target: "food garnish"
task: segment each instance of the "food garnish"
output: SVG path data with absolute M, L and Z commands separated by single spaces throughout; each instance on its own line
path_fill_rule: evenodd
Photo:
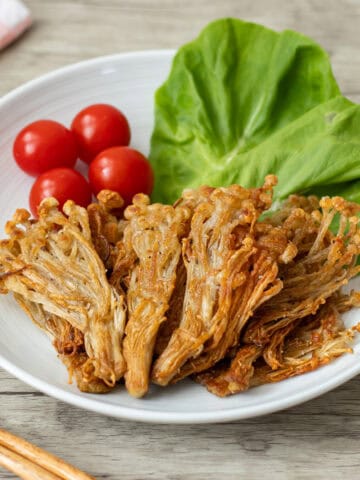
M 146 157 L 138 151 L 129 147 L 131 134 L 128 122 L 124 114 L 118 109 L 108 104 L 94 104 L 83 109 L 73 119 L 70 130 L 58 122 L 51 120 L 39 120 L 28 125 L 17 135 L 13 147 L 13 155 L 19 167 L 28 174 L 38 177 L 32 187 L 29 198 L 30 211 L 37 218 L 37 209 L 43 199 L 53 197 L 57 199 L 61 209 L 66 200 L 72 200 L 79 205 L 87 207 L 92 199 L 92 192 L 96 195 L 103 189 L 110 189 L 120 194 L 127 205 L 137 193 L 151 194 L 154 180 L 152 168 Z M 78 158 L 90 165 L 89 172 L 90 186 L 85 178 L 73 168 Z
M 30 191 L 29 200 L 30 210 L 35 218 L 38 214 L 38 207 L 43 199 L 50 197 L 56 198 L 59 203 L 60 210 L 67 200 L 72 200 L 79 205 L 85 207 L 91 202 L 92 194 L 90 186 L 86 179 L 76 170 L 68 168 L 54 168 L 43 173 L 36 179 Z
M 318 195 L 338 195 L 350 200 L 360 202 L 360 107 L 342 96 L 333 74 L 327 53 L 311 39 L 292 31 L 277 32 L 256 24 L 229 18 L 215 21 L 207 26 L 194 41 L 180 48 L 176 55 L 168 78 L 155 94 L 155 118 L 150 157 L 155 173 L 153 200 L 168 203 L 174 202 L 185 188 L 196 188 L 201 185 L 224 186 L 236 183 L 248 188 L 262 185 L 264 176 L 272 173 L 278 176 L 278 185 L 274 191 L 274 200 L 282 200 L 294 193 L 314 193 Z
M 124 114 L 118 109 L 111 105 L 105 104 L 94 104 L 85 108 L 78 113 L 73 120 L 71 126 L 71 130 L 74 135 L 78 146 L 80 159 L 89 164 L 101 152 L 111 147 L 118 146 L 129 146 L 131 136 L 129 124 Z
M 21 130 L 14 141 L 13 150 L 14 157 L 19 167 L 29 175 L 36 176 L 45 172 L 50 169 L 61 167 L 73 168 L 78 156 L 78 151 L 74 135 L 70 130 L 58 122 L 51 120 L 38 120 L 28 125 Z
M 89 180 L 93 191 L 96 196 L 103 189 L 115 191 L 121 195 L 126 205 L 130 204 L 133 197 L 138 193 L 143 193 L 150 195 L 153 188 L 154 177 L 152 168 L 146 157 L 134 148 L 117 146 L 105 150 L 96 156 L 89 166 Z

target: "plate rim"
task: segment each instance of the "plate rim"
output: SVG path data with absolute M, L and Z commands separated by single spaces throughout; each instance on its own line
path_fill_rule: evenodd
M 177 50 L 175 49 L 151 49 L 147 50 L 137 50 L 99 56 L 65 65 L 35 77 L 16 87 L 0 97 L 0 108 L 2 108 L 8 103 L 18 96 L 42 85 L 42 84 L 52 80 L 60 75 L 66 75 L 79 69 L 93 66 L 99 66 L 110 61 L 121 59 L 128 57 L 143 57 L 157 55 L 167 57 L 173 57 Z
M 51 397 L 76 407 L 118 419 L 130 420 L 154 424 L 198 424 L 221 423 L 248 419 L 274 413 L 299 405 L 316 398 L 330 391 L 352 379 L 360 372 L 360 364 L 355 364 L 347 370 L 345 375 L 341 372 L 320 385 L 316 385 L 308 389 L 305 394 L 301 390 L 280 400 L 279 399 L 271 400 L 261 405 L 233 408 L 222 411 L 187 413 L 183 412 L 163 412 L 145 409 L 106 404 L 96 399 L 97 397 L 88 398 L 81 397 L 77 394 L 62 389 L 36 377 L 9 361 L 0 354 L 0 367 L 33 388 Z
M 349 367 L 346 372 L 341 371 L 325 382 L 307 389 L 305 393 L 300 390 L 281 399 L 270 400 L 261 405 L 233 408 L 209 412 L 198 412 L 194 413 L 180 412 L 164 412 L 104 403 L 96 397 L 85 398 L 42 380 L 8 360 L 0 353 L 0 367 L 23 382 L 45 394 L 76 407 L 120 419 L 139 421 L 148 423 L 169 424 L 197 424 L 227 422 L 256 417 L 283 410 L 308 401 L 321 395 L 345 383 L 360 373 L 360 362 Z M 106 55 L 84 60 L 61 67 L 34 78 L 12 90 L 0 98 L 0 110 L 20 96 L 60 76 L 65 76 L 80 69 L 95 66 L 99 67 L 104 64 L 126 58 L 160 56 L 172 58 L 177 50 L 174 49 L 152 49 Z

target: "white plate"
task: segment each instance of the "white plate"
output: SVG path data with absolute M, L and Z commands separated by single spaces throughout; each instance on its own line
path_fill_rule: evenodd
M 67 384 L 67 371 L 57 358 L 49 339 L 25 316 L 11 297 L 0 297 L 0 366 L 33 387 L 70 404 L 111 416 L 158 423 L 200 423 L 228 421 L 262 415 L 295 405 L 320 395 L 345 382 L 360 372 L 360 343 L 356 342 L 353 355 L 347 355 L 316 371 L 277 384 L 261 386 L 239 395 L 223 399 L 213 396 L 200 386 L 189 381 L 164 389 L 154 387 L 146 398 L 139 400 L 131 398 L 122 387 L 109 394 L 100 396 L 80 393 L 74 385 Z M 15 208 L 27 206 L 28 194 L 32 179 L 28 177 L 15 166 L 11 153 L 12 143 L 17 132 L 28 122 L 41 118 L 52 118 L 68 124 L 76 112 L 91 103 L 106 102 L 119 106 L 129 118 L 133 133 L 132 145 L 147 154 L 153 121 L 153 95 L 155 90 L 166 78 L 173 55 L 172 51 L 149 51 L 111 56 L 80 63 L 54 72 L 21 87 L 0 100 L 0 159 L 1 165 L 0 188 L 0 225 L 10 218 Z M 360 312 L 354 310 L 346 315 L 346 322 L 350 325 L 360 320 Z

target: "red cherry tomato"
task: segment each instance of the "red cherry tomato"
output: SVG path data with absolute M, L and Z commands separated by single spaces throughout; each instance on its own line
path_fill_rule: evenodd
M 57 168 L 48 171 L 39 176 L 33 185 L 30 193 L 29 202 L 31 211 L 34 216 L 37 217 L 37 208 L 43 199 L 49 197 L 55 197 L 59 202 L 61 208 L 66 201 L 71 199 L 77 204 L 86 207 L 91 201 L 92 195 L 90 185 L 80 173 L 72 169 L 66 168 Z
M 89 172 L 89 180 L 94 193 L 96 194 L 103 189 L 108 189 L 118 192 L 123 198 L 126 204 L 130 204 L 134 195 L 140 193 L 150 194 L 153 187 L 153 172 L 150 164 L 146 157 L 136 150 L 128 147 L 112 147 L 100 153 L 93 161 L 90 165 Z
M 17 135 L 13 147 L 13 155 L 19 167 L 28 174 L 35 176 L 53 168 L 62 167 L 66 167 L 73 168 L 78 156 L 76 141 L 72 132 L 59 123 L 51 120 L 39 120 L 28 125 Z
M 116 108 L 110 105 L 104 104 L 94 104 L 84 109 L 77 114 L 71 125 L 71 129 L 75 135 L 78 145 L 80 158 L 87 163 L 91 162 L 97 154 L 106 149 L 115 146 L 127 146 L 130 142 L 130 130 L 128 122 L 125 116 Z

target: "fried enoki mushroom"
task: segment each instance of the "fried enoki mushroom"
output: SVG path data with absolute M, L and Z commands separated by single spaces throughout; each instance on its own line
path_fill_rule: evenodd
M 224 365 L 216 366 L 208 371 L 200 374 L 196 375 L 195 380 L 206 387 L 208 391 L 218 396 L 222 397 L 241 392 L 248 389 L 255 370 L 253 364 L 261 354 L 262 350 L 261 348 L 255 345 L 248 345 L 239 349 L 229 366 L 227 361 Z
M 54 199 L 44 200 L 39 211 L 39 220 L 31 220 L 27 210 L 18 210 L 5 228 L 10 239 L 0 241 L 0 293 L 13 292 L 16 300 L 39 327 L 50 335 L 60 358 L 82 391 L 100 393 L 108 391 L 124 376 L 128 392 L 137 397 L 146 394 L 151 378 L 156 384 L 167 385 L 190 375 L 217 396 L 227 396 L 267 382 L 277 381 L 312 370 L 351 350 L 349 343 L 360 325 L 346 330 L 339 315 L 354 306 L 360 306 L 360 292 L 345 294 L 339 291 L 360 269 L 356 264 L 360 251 L 359 206 L 338 198 L 323 198 L 291 196 L 275 214 L 261 216 L 271 205 L 275 176 L 268 176 L 262 188 L 246 189 L 236 185 L 225 188 L 202 187 L 184 191 L 182 197 L 172 206 L 151 203 L 145 195 L 137 195 L 123 218 L 122 199 L 115 192 L 103 191 L 98 196 L 99 203 L 90 205 L 87 211 L 67 201 L 61 214 Z M 331 233 L 336 223 L 337 233 Z
M 155 356 L 158 357 L 165 349 L 168 344 L 170 339 L 176 328 L 178 328 L 181 320 L 181 316 L 186 288 L 186 277 L 187 277 L 185 265 L 181 256 L 177 267 L 176 282 L 173 293 L 171 297 L 166 322 L 161 323 L 154 350 Z M 202 186 L 194 190 L 189 189 L 185 190 L 180 198 L 175 203 L 174 208 L 185 207 L 190 208 L 191 216 L 187 222 L 188 230 L 185 235 L 188 236 L 190 229 L 191 218 L 196 207 L 198 205 L 203 201 L 208 199 L 214 188 L 207 186 Z
M 229 321 L 220 341 L 213 349 L 210 343 L 204 352 L 198 358 L 189 360 L 172 381 L 177 381 L 186 376 L 208 369 L 226 356 L 229 350 L 237 345 L 243 328 L 256 309 L 271 298 L 279 293 L 283 285 L 278 275 L 278 264 L 291 262 L 297 251 L 295 245 L 287 239 L 286 231 L 279 227 L 273 227 L 258 221 L 254 229 L 254 241 L 255 251 L 249 260 L 246 280 L 239 289 L 234 290 L 230 312 Z
M 74 376 L 77 384 L 80 391 L 91 393 L 105 393 L 111 390 L 111 387 L 102 380 L 93 375 L 85 377 L 82 370 L 83 365 L 87 362 L 89 358 L 85 351 L 84 338 L 83 333 L 68 322 L 44 310 L 43 305 L 29 301 L 22 296 L 15 293 L 14 295 L 15 299 L 32 320 L 38 326 L 48 334 L 52 340 L 59 357 L 68 369 L 69 375 L 69 384 Z
M 175 285 L 177 268 L 181 252 L 181 240 L 188 230 L 188 222 L 191 212 L 189 208 L 180 205 L 175 208 L 169 205 L 155 204 L 150 205 L 150 200 L 146 195 L 138 194 L 133 198 L 133 204 L 125 210 L 125 218 L 129 221 L 123 236 L 130 241 L 137 258 L 137 264 L 132 271 L 127 296 L 129 315 L 124 342 L 124 352 L 127 364 L 127 370 L 125 376 L 126 387 L 131 395 L 138 397 L 142 396 L 147 392 L 149 385 L 149 373 L 156 339 L 161 323 L 166 321 L 166 314 Z
M 165 349 L 168 344 L 171 337 L 176 328 L 178 328 L 180 323 L 186 286 L 186 270 L 182 258 L 180 256 L 176 274 L 176 281 L 174 289 L 170 299 L 168 311 L 166 317 L 166 321 L 162 323 L 159 329 L 154 350 L 155 357 L 158 357 Z
M 39 221 L 30 220 L 30 213 L 25 210 L 17 210 L 12 220 L 7 223 L 6 229 L 9 239 L 0 242 L 0 288 L 3 293 L 10 291 L 19 295 L 27 301 L 42 305 L 45 311 L 68 322 L 83 334 L 85 348 L 88 358 L 82 367 L 83 378 L 97 377 L 111 387 L 123 376 L 126 367 L 121 346 L 125 325 L 126 311 L 124 297 L 118 294 L 108 283 L 104 266 L 96 252 L 92 243 L 87 213 L 85 209 L 76 205 L 71 201 L 66 202 L 63 208 L 64 214 L 58 210 L 58 203 L 53 197 L 43 201 L 39 209 Z
M 315 198 L 305 199 L 301 197 L 292 196 L 280 211 L 267 221 L 269 225 L 282 228 L 286 235 L 291 241 L 289 248 L 295 247 L 287 261 L 279 264 L 279 273 L 284 285 L 282 290 L 266 302 L 255 313 L 247 327 L 243 340 L 249 344 L 241 347 L 230 365 L 223 365 L 221 370 L 214 368 L 196 378 L 213 393 L 223 396 L 235 393 L 248 388 L 254 369 L 252 363 L 261 355 L 263 359 L 274 372 L 283 368 L 283 357 L 286 339 L 301 328 L 303 318 L 316 313 L 329 297 L 328 305 L 336 306 L 337 311 L 343 311 L 359 303 L 359 295 L 354 292 L 349 296 L 338 293 L 338 289 L 360 270 L 355 263 L 360 246 L 357 225 L 358 221 L 354 214 L 359 211 L 359 207 L 338 198 L 331 199 L 325 198 L 318 202 Z M 336 236 L 331 233 L 329 227 L 336 213 L 340 214 L 339 230 Z M 263 247 L 275 243 L 265 236 L 264 241 L 260 241 Z M 266 224 L 258 223 L 262 230 L 266 231 Z M 312 361 L 311 365 L 315 368 L 316 361 Z M 306 363 L 306 368 L 310 368 L 310 363 Z
M 118 254 L 117 243 L 122 239 L 123 231 L 127 221 L 118 218 L 121 214 L 121 209 L 124 205 L 124 201 L 118 193 L 108 190 L 101 190 L 97 196 L 98 202 L 90 204 L 87 208 L 92 239 L 96 251 L 103 262 L 110 276 Z
M 294 376 L 312 371 L 319 367 L 327 364 L 336 358 L 346 353 L 351 353 L 352 351 L 350 344 L 354 336 L 354 328 L 346 329 L 340 317 L 340 313 L 336 307 L 336 303 L 330 299 L 327 303 L 320 307 L 316 315 L 307 317 L 299 324 L 285 340 L 281 355 L 281 362 L 279 368 L 273 369 L 264 362 L 258 366 L 255 365 L 254 374 L 250 381 L 250 386 L 255 386 L 267 383 L 280 381 Z
M 293 262 L 281 267 L 279 274 L 282 279 L 284 286 L 280 293 L 265 304 L 257 311 L 247 328 L 244 338 L 245 343 L 254 343 L 260 346 L 265 346 L 276 332 L 283 329 L 296 320 L 315 313 L 334 292 L 338 290 L 360 271 L 360 266 L 356 266 L 356 260 L 360 250 L 360 235 L 358 227 L 359 219 L 354 215 L 360 211 L 360 206 L 346 201 L 338 197 L 332 199 L 325 197 L 320 202 L 320 208 L 309 213 L 299 208 L 290 209 L 288 216 L 283 222 L 283 227 L 288 231 L 288 236 L 298 249 L 298 253 Z M 338 231 L 336 235 L 332 234 L 329 228 L 336 214 L 340 215 Z
M 206 349 L 215 349 L 221 341 L 231 322 L 236 316 L 237 310 L 233 307 L 241 302 L 240 297 L 249 276 L 250 260 L 256 251 L 253 233 L 255 222 L 263 211 L 271 205 L 271 189 L 277 180 L 270 175 L 261 189 L 245 189 L 237 185 L 215 189 L 202 201 L 196 206 L 191 222 L 190 234 L 183 242 L 183 258 L 187 272 L 186 288 L 180 326 L 174 331 L 166 348 L 155 362 L 152 374 L 153 382 L 165 386 L 179 373 L 187 361 L 193 362 Z
M 261 347 L 253 344 L 241 346 L 235 355 L 203 373 L 196 375 L 195 380 L 203 385 L 212 393 L 222 397 L 241 392 L 251 387 L 271 382 L 275 382 L 314 370 L 319 367 L 326 364 L 345 353 L 352 352 L 350 344 L 358 327 L 346 329 L 340 315 L 354 306 L 359 307 L 360 303 L 359 295 L 356 291 L 347 296 L 336 291 L 315 314 L 298 320 L 278 331 L 274 334 L 266 347 Z

